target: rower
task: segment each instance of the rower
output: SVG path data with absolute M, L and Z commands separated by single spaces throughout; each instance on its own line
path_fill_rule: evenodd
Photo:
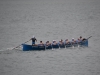
M 80 36 L 79 39 L 80 43 L 83 39 L 82 36 Z
M 44 46 L 44 44 L 41 40 L 39 45 L 38 43 L 38 46 Z
M 46 46 L 52 45 L 51 44 L 48 40 L 46 43 Z
M 75 41 L 78 43 L 80 43 L 81 42 L 79 38 Z
M 70 42 L 67 38 L 65 41 L 65 44 L 70 44 Z
M 86 40 L 86 38 L 82 38 L 82 36 L 81 35 L 79 39 L 80 41 L 81 42 Z
M 64 43 L 62 39 L 61 39 L 58 44 L 63 45 Z
M 74 44 L 75 42 L 74 38 L 73 37 L 71 43 Z
M 56 40 L 53 40 L 52 45 L 57 45 L 57 44 Z

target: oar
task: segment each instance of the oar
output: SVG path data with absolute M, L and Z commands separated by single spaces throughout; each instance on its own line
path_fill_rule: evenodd
M 87 40 L 91 38 L 93 36 L 91 36 L 87 38 Z
M 21 44 L 17 46 L 12 49 L 12 50 L 22 45 L 23 44 Z M 30 41 L 31 39 L 23 43 L 24 44 Z

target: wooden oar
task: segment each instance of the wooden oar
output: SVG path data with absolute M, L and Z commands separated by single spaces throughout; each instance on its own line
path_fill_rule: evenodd
M 16 48 L 17 48 L 23 44 L 21 44 L 17 46 L 12 49 L 12 50 Z M 23 43 L 24 44 L 30 41 L 31 39 Z
M 91 38 L 93 36 L 91 36 L 87 38 L 87 40 Z

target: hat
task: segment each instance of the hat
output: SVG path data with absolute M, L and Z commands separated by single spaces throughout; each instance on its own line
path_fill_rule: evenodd
M 57 40 L 52 40 L 55 41 Z
M 71 39 L 74 40 L 74 38 Z
M 35 36 L 33 34 L 33 38 L 35 38 Z

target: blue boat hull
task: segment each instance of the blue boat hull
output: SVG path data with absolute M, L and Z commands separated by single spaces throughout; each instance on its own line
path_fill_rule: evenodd
M 55 49 L 62 48 L 66 48 L 70 47 L 75 46 L 75 47 L 79 45 L 81 46 L 85 46 L 88 47 L 88 40 L 84 40 L 86 41 L 83 41 L 79 43 L 71 44 L 66 44 L 60 45 L 56 44 L 58 45 L 54 45 L 44 46 L 46 45 L 42 46 L 35 46 L 24 44 L 22 44 L 23 48 L 23 51 L 37 51 L 38 49 L 38 51 L 42 50 Z

